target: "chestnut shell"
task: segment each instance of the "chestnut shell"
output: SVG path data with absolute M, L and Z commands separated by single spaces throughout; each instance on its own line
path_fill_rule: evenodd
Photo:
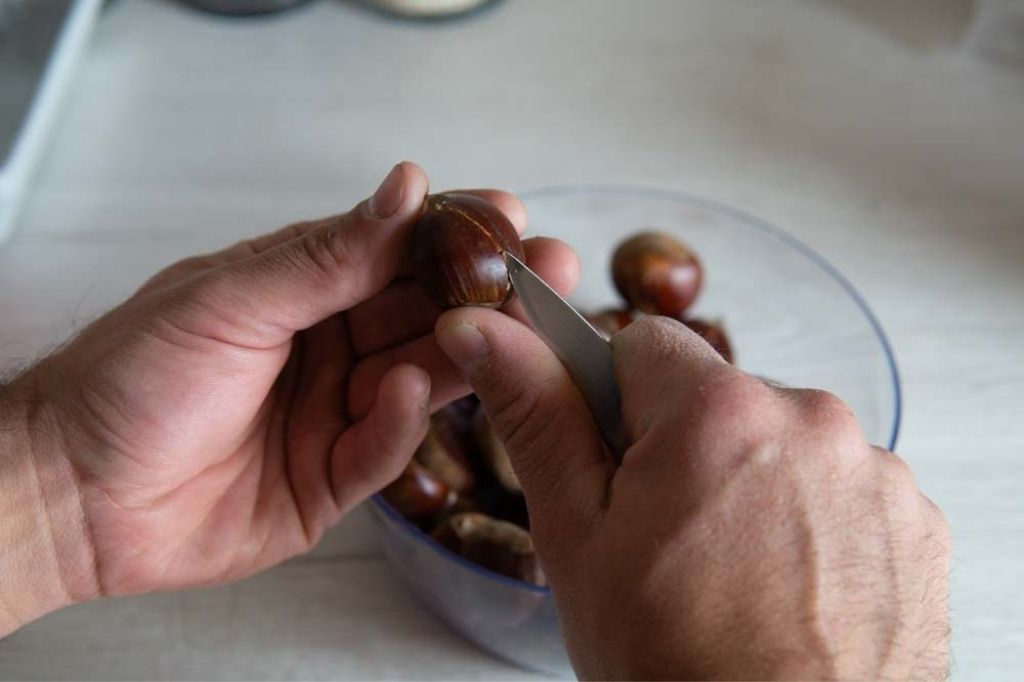
M 619 292 L 630 306 L 646 313 L 678 317 L 693 303 L 699 293 L 703 276 L 701 264 L 694 252 L 679 240 L 667 234 L 651 231 L 636 234 L 618 245 L 612 257 L 612 277 Z
M 411 460 L 398 478 L 382 490 L 382 494 L 385 499 L 408 519 L 415 520 L 440 512 L 454 504 L 457 498 L 454 492 L 434 474 L 415 460 Z
M 511 577 L 538 585 L 546 585 L 546 579 L 536 556 L 531 536 L 528 531 L 512 523 L 495 519 L 484 514 L 470 512 L 454 515 L 443 522 L 431 534 L 435 540 L 450 550 L 486 568 Z
M 496 206 L 474 195 L 455 193 L 427 195 L 421 215 L 414 226 L 413 243 L 413 260 L 416 277 L 432 301 L 442 308 L 469 305 L 497 308 L 506 303 L 512 294 L 504 253 L 509 252 L 522 260 L 526 256 L 516 230 L 506 216 Z
M 608 308 L 595 313 L 586 316 L 586 318 L 591 325 L 608 340 L 618 332 L 630 324 L 634 321 L 634 314 L 629 310 L 618 308 Z

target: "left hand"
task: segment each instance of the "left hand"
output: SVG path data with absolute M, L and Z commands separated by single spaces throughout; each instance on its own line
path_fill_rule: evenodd
M 26 403 L 34 466 L 67 601 L 215 583 L 236 579 L 309 549 L 343 514 L 397 476 L 426 432 L 428 412 L 470 391 L 432 338 L 437 311 L 410 277 L 411 228 L 427 191 L 427 177 L 419 167 L 406 162 L 395 167 L 375 195 L 345 215 L 293 225 L 213 254 L 186 259 L 155 275 L 132 298 L 91 325 L 68 345 L 21 378 L 11 390 Z M 530 264 L 558 289 L 569 290 L 577 278 L 578 262 L 565 244 L 535 238 L 525 243 Z M 521 232 L 526 213 L 516 198 L 500 191 L 476 192 L 502 209 Z

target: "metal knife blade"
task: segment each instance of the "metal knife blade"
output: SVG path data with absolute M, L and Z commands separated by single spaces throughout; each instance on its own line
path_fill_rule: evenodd
M 606 443 L 620 460 L 628 445 L 622 420 L 620 394 L 614 377 L 612 347 L 589 323 L 584 317 L 515 256 L 506 252 L 506 261 L 512 285 L 535 331 L 555 353 L 582 394 Z

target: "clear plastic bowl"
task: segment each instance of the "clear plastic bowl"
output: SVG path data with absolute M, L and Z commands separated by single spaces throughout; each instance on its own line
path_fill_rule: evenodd
M 774 226 L 725 205 L 670 191 L 617 186 L 574 186 L 543 189 L 523 194 L 530 218 L 530 233 L 558 237 L 575 246 L 585 267 L 573 301 L 586 310 L 607 307 L 619 301 L 608 272 L 612 250 L 619 241 L 640 229 L 653 228 L 673 233 L 693 247 L 705 265 L 704 285 L 692 315 L 725 321 L 739 365 L 744 370 L 788 385 L 822 388 L 837 394 L 852 408 L 869 440 L 893 449 L 900 423 L 900 384 L 892 350 L 879 323 L 855 288 L 819 254 Z M 386 553 L 418 599 L 444 622 L 480 647 L 528 669 L 566 678 L 572 674 L 561 640 L 556 612 L 548 590 L 498 575 L 469 562 L 441 547 L 403 518 L 378 495 L 371 506 Z

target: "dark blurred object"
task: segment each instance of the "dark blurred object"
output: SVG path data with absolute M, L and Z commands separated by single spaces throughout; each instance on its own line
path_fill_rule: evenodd
M 63 95 L 81 55 L 101 6 L 100 0 L 0 0 L 0 245 L 13 231 L 18 210 L 46 144 Z
M 65 19 L 71 9 L 71 0 L 0 0 L 0 81 L 4 95 L 0 101 L 0 166 L 9 153 L 35 95 Z
M 351 0 L 356 4 L 361 5 L 379 13 L 399 18 L 417 20 L 439 20 L 467 16 L 496 4 L 499 0 Z
M 587 321 L 600 333 L 608 340 L 617 333 L 633 322 L 634 318 L 633 312 L 626 308 L 608 308 L 593 314 L 586 315 Z
M 967 49 L 971 53 L 989 60 L 1024 69 L 1024 0 L 978 0 L 974 6 L 974 18 L 966 42 Z
M 309 2 L 309 0 L 183 0 L 185 3 L 205 11 L 221 14 L 239 16 L 265 14 L 282 11 Z

